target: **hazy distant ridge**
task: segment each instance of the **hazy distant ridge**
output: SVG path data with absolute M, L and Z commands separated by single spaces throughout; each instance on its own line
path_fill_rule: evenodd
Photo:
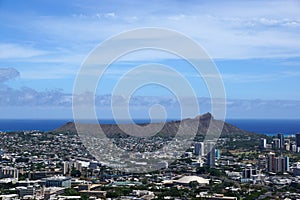
M 215 132 L 219 132 L 221 126 L 223 122 L 224 124 L 222 131 L 222 135 L 235 134 L 253 134 L 255 133 L 248 132 L 241 129 L 230 124 L 214 119 L 210 113 L 205 113 L 207 114 L 200 115 L 194 118 L 183 119 L 182 121 L 176 121 L 166 122 L 162 129 L 161 129 L 160 133 L 168 136 L 172 136 L 176 134 L 177 131 L 180 124 L 185 127 L 185 130 L 191 130 L 197 128 L 197 123 L 199 123 L 197 134 L 206 135 L 210 122 L 212 127 L 209 131 Z M 101 124 L 102 129 L 108 137 L 112 137 L 118 135 L 122 135 L 126 134 L 119 128 L 117 124 Z M 54 132 L 73 133 L 77 133 L 74 122 L 70 122 L 54 130 Z M 86 127 L 91 132 L 96 131 L 97 125 L 95 124 L 79 124 Z M 134 131 L 134 128 L 132 124 L 124 124 L 121 126 L 125 126 L 127 130 L 130 130 Z M 161 126 L 161 123 L 153 123 L 154 126 Z M 139 124 L 142 126 L 147 124 Z

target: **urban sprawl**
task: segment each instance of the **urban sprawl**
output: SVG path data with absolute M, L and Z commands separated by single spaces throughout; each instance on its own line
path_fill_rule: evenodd
M 165 162 L 156 163 L 160 169 L 146 173 L 134 173 L 124 172 L 108 166 L 96 160 L 85 148 L 77 134 L 33 131 L 25 131 L 21 132 L 0 132 L 0 199 L 233 199 L 300 199 L 300 133 L 289 137 L 282 134 L 270 136 L 255 134 L 246 135 L 240 134 L 221 136 L 215 145 L 211 142 L 203 142 L 203 136 L 199 135 L 195 137 L 189 149 L 178 159 L 171 163 Z M 160 148 L 169 141 L 169 137 L 157 136 L 137 140 L 135 137 L 119 137 L 110 138 L 115 144 L 128 151 L 144 151 L 154 148 Z

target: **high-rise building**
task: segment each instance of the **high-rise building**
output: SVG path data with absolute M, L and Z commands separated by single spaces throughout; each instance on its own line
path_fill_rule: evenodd
M 63 175 L 65 175 L 69 173 L 69 163 L 66 161 L 64 161 L 63 164 Z
M 215 151 L 215 142 L 211 141 L 207 142 L 206 145 L 207 147 L 206 148 L 208 153 L 207 154 L 207 158 L 206 163 L 208 167 L 214 167 L 215 165 L 216 156 Z
M 300 133 L 297 133 L 296 136 L 296 140 L 297 152 L 300 147 Z
M 265 156 L 263 155 L 259 155 L 258 158 L 258 168 L 261 169 L 265 170 L 267 165 L 267 160 Z
M 275 153 L 271 152 L 268 154 L 268 158 L 267 167 L 268 172 L 274 172 L 275 170 Z
M 282 172 L 280 173 L 288 172 L 290 171 L 289 164 L 289 157 L 285 156 L 286 157 L 281 156 L 277 158 L 275 158 L 275 171 L 277 173 Z M 276 162 L 276 160 L 277 160 L 279 161 Z
M 197 155 L 204 156 L 204 143 L 202 142 L 195 142 L 194 147 L 194 154 Z
M 244 169 L 243 168 L 242 174 L 242 178 L 245 179 L 251 179 L 253 175 L 256 175 L 257 173 L 256 169 L 253 169 L 252 167 L 248 167 Z
M 283 149 L 284 147 L 284 135 L 282 133 L 278 133 L 277 136 L 277 137 L 280 141 L 280 148 Z
M 275 154 L 271 152 L 271 153 L 268 154 L 268 171 L 270 172 L 281 173 L 288 172 L 290 171 L 289 164 L 289 157 L 285 156 L 284 158 L 283 156 L 275 157 Z
M 274 139 L 273 140 L 273 149 L 280 149 L 281 148 L 280 143 L 281 145 L 280 140 L 281 139 L 276 138 Z
M 284 150 L 289 151 L 292 149 L 290 147 L 292 146 L 290 145 L 291 143 L 290 139 L 284 139 Z
M 81 173 L 82 171 L 82 163 L 79 161 L 64 161 L 63 163 L 63 167 L 62 172 L 63 170 L 63 175 L 67 175 L 71 173 L 72 169 L 75 168 L 75 169 L 80 171 Z
M 216 159 L 220 159 L 220 150 L 219 149 L 215 149 L 215 155 Z
M 292 143 L 290 145 L 290 149 L 292 152 L 296 152 L 297 150 L 297 145 Z
M 284 150 L 289 151 L 290 151 L 290 145 L 289 144 L 285 144 L 284 149 Z
M 261 138 L 260 141 L 260 147 L 261 149 L 265 149 L 267 145 L 267 140 L 265 138 Z
M 284 143 L 290 145 L 291 142 L 290 139 L 284 139 Z
M 290 171 L 289 162 L 289 157 L 287 156 L 284 157 L 283 166 L 284 172 L 289 172 Z
M 298 163 L 294 163 L 293 168 L 293 176 L 300 176 L 300 162 L 296 162 Z
M 276 173 L 283 172 L 283 164 L 284 158 L 280 157 L 275 157 L 275 168 L 274 172 Z

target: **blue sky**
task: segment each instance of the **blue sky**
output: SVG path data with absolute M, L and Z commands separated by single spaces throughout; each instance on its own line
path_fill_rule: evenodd
M 300 88 L 300 1 L 294 1 L 173 1 L 169 0 L 163 1 L 81 1 L 77 0 L 71 1 L 44 0 L 15 1 L 3 0 L 0 3 L 0 105 L 1 109 L 0 118 L 72 118 L 71 101 L 74 81 L 82 63 L 87 56 L 98 44 L 111 36 L 130 29 L 146 27 L 158 27 L 172 29 L 182 33 L 198 42 L 214 60 L 223 78 L 228 100 L 227 118 L 300 118 Z M 135 65 L 150 62 L 155 62 L 172 66 L 182 73 L 192 84 L 199 98 L 206 100 L 208 93 L 204 84 L 199 78 L 195 78 L 192 70 L 181 60 L 172 56 L 151 52 L 142 52 L 117 63 L 112 67 L 111 72 L 114 76 L 107 75 L 105 86 L 98 90 L 99 99 L 105 99 L 105 95 L 110 95 L 116 75 L 120 75 L 123 71 Z M 169 92 L 156 86 L 150 86 L 138 92 L 139 106 L 143 104 L 143 109 L 134 112 L 136 117 L 144 117 L 149 103 L 144 97 L 148 96 L 154 102 L 169 102 L 164 98 L 171 97 Z M 98 111 L 104 113 L 108 112 L 107 103 Z M 203 111 L 210 111 L 206 102 Z M 102 116 L 109 117 L 109 113 Z

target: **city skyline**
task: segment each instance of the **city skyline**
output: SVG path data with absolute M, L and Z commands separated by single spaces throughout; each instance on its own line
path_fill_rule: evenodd
M 118 199 L 122 200 L 137 199 L 228 199 L 232 200 L 249 199 L 300 199 L 300 94 L 298 88 L 300 84 L 300 0 L 274 0 L 270 1 L 252 0 L 205 1 L 201 0 L 151 0 L 147 1 L 129 0 L 75 0 L 69 1 L 47 0 L 10 1 L 0 0 L 0 83 L 0 199 L 81 199 L 85 200 Z

